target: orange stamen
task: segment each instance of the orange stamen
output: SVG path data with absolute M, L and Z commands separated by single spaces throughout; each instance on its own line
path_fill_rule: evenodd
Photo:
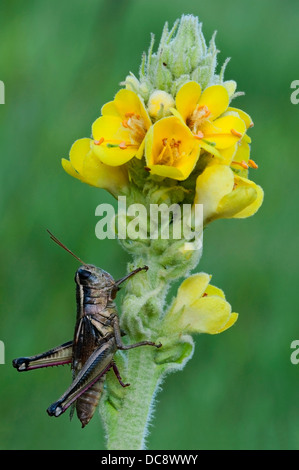
M 232 134 L 236 136 L 241 138 L 242 136 L 242 134 L 236 130 L 232 128 L 231 130 L 230 130 Z
M 203 132 L 199 131 L 198 131 L 197 135 L 194 135 L 195 138 L 199 140 L 200 140 L 205 137 L 204 136 Z
M 258 169 L 258 165 L 253 160 L 249 159 L 248 162 L 249 166 L 254 169 Z
M 96 145 L 100 145 L 104 142 L 104 138 L 102 137 L 98 140 L 94 140 L 94 144 Z
M 125 117 L 129 118 L 133 116 L 135 113 L 133 112 L 127 112 L 126 114 L 125 112 Z
M 128 122 L 125 120 L 123 120 L 122 123 L 123 127 L 128 128 L 129 128 Z
M 126 149 L 127 149 L 127 145 L 124 141 L 119 144 L 119 148 L 123 150 Z
M 241 166 L 242 168 L 247 169 L 250 167 L 248 165 L 244 160 L 241 162 L 232 161 L 232 164 Z
M 206 105 L 202 105 L 204 106 L 198 106 L 197 110 L 199 111 L 203 110 L 204 112 L 204 113 L 203 117 L 206 118 L 211 114 L 211 112 Z

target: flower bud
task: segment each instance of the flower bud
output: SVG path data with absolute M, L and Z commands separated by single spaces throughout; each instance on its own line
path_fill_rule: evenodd
M 178 294 L 165 318 L 165 329 L 172 333 L 180 331 L 182 333 L 200 333 L 217 334 L 223 332 L 234 324 L 238 318 L 238 314 L 232 313 L 230 304 L 225 299 L 223 291 L 214 286 L 209 285 L 211 276 L 202 272 L 191 276 L 184 280 L 178 290 Z
M 155 90 L 151 95 L 149 99 L 148 106 L 148 111 L 151 117 L 155 119 L 160 119 L 167 116 L 171 114 L 170 108 L 175 107 L 175 102 L 172 96 L 168 93 L 164 91 L 160 90 Z

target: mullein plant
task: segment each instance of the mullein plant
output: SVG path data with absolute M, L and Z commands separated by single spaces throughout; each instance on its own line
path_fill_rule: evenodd
M 165 23 L 158 49 L 154 53 L 154 35 L 147 54 L 143 54 L 138 78 L 131 73 L 127 76 L 113 100 L 103 105 L 100 115 L 92 125 L 92 137 L 77 140 L 71 148 L 69 159 L 62 159 L 62 166 L 67 173 L 85 183 L 109 191 L 115 198 L 126 196 L 127 204 L 138 203 L 148 208 L 152 204 L 203 204 L 203 228 L 218 218 L 244 218 L 253 215 L 263 203 L 263 189 L 248 178 L 249 168 L 257 169 L 257 164 L 250 157 L 250 138 L 247 132 L 253 125 L 250 116 L 242 110 L 231 106 L 232 100 L 243 93 L 236 92 L 236 81 L 224 79 L 226 60 L 217 74 L 216 69 L 218 52 L 215 43 L 215 34 L 207 46 L 198 18 L 183 14 L 170 31 Z M 182 369 L 191 358 L 194 350 L 193 336 L 201 333 L 218 334 L 230 328 L 237 320 L 238 314 L 233 312 L 222 290 L 210 284 L 211 276 L 204 273 L 189 274 L 199 264 L 202 249 L 187 250 L 185 238 L 164 240 L 159 236 L 154 239 L 119 239 L 120 244 L 133 258 L 127 270 L 147 265 L 150 269 L 131 278 L 124 289 L 121 310 L 121 325 L 131 343 L 146 340 L 163 343 L 160 349 L 143 347 L 116 353 L 116 361 L 124 379 L 131 386 L 123 389 L 112 374 L 107 374 L 106 387 L 99 407 L 106 432 L 108 449 L 144 449 L 155 396 L 166 374 Z M 171 284 L 179 279 L 183 280 L 173 301 L 168 306 L 166 296 Z M 118 223 L 126 225 L 129 218 L 119 217 Z

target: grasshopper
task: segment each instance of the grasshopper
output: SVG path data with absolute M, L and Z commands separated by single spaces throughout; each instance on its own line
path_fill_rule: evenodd
M 126 350 L 147 345 L 159 348 L 163 345 L 148 341 L 143 341 L 133 344 L 127 345 L 122 342 L 122 338 L 125 334 L 120 328 L 119 319 L 114 300 L 121 284 L 128 279 L 143 270 L 148 270 L 147 266 L 136 269 L 116 282 L 108 272 L 90 264 L 86 264 L 57 239 L 52 233 L 48 231 L 52 240 L 78 260 L 81 264 L 75 275 L 77 310 L 77 316 L 73 340 L 65 343 L 46 352 L 30 357 L 21 357 L 13 360 L 13 366 L 20 372 L 57 365 L 71 364 L 73 380 L 70 386 L 60 398 L 47 409 L 48 415 L 58 417 L 71 406 L 71 418 L 75 407 L 78 418 L 84 428 L 91 419 L 99 402 L 103 389 L 106 373 L 112 368 L 121 386 L 126 387 L 130 385 L 122 382 L 120 374 L 113 358 L 117 350 Z

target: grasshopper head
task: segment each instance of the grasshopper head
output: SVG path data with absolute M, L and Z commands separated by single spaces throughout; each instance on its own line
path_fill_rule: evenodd
M 113 290 L 118 290 L 117 284 L 109 273 L 93 265 L 87 264 L 83 261 L 67 247 L 48 230 L 47 230 L 52 240 L 69 253 L 82 264 L 77 271 L 75 277 L 75 281 L 78 286 L 86 286 L 92 288 L 99 289 L 109 287 Z
M 75 280 L 77 284 L 85 286 L 93 287 L 98 289 L 107 287 L 112 286 L 115 282 L 112 276 L 107 272 L 93 265 L 83 265 L 79 267 L 76 273 Z

